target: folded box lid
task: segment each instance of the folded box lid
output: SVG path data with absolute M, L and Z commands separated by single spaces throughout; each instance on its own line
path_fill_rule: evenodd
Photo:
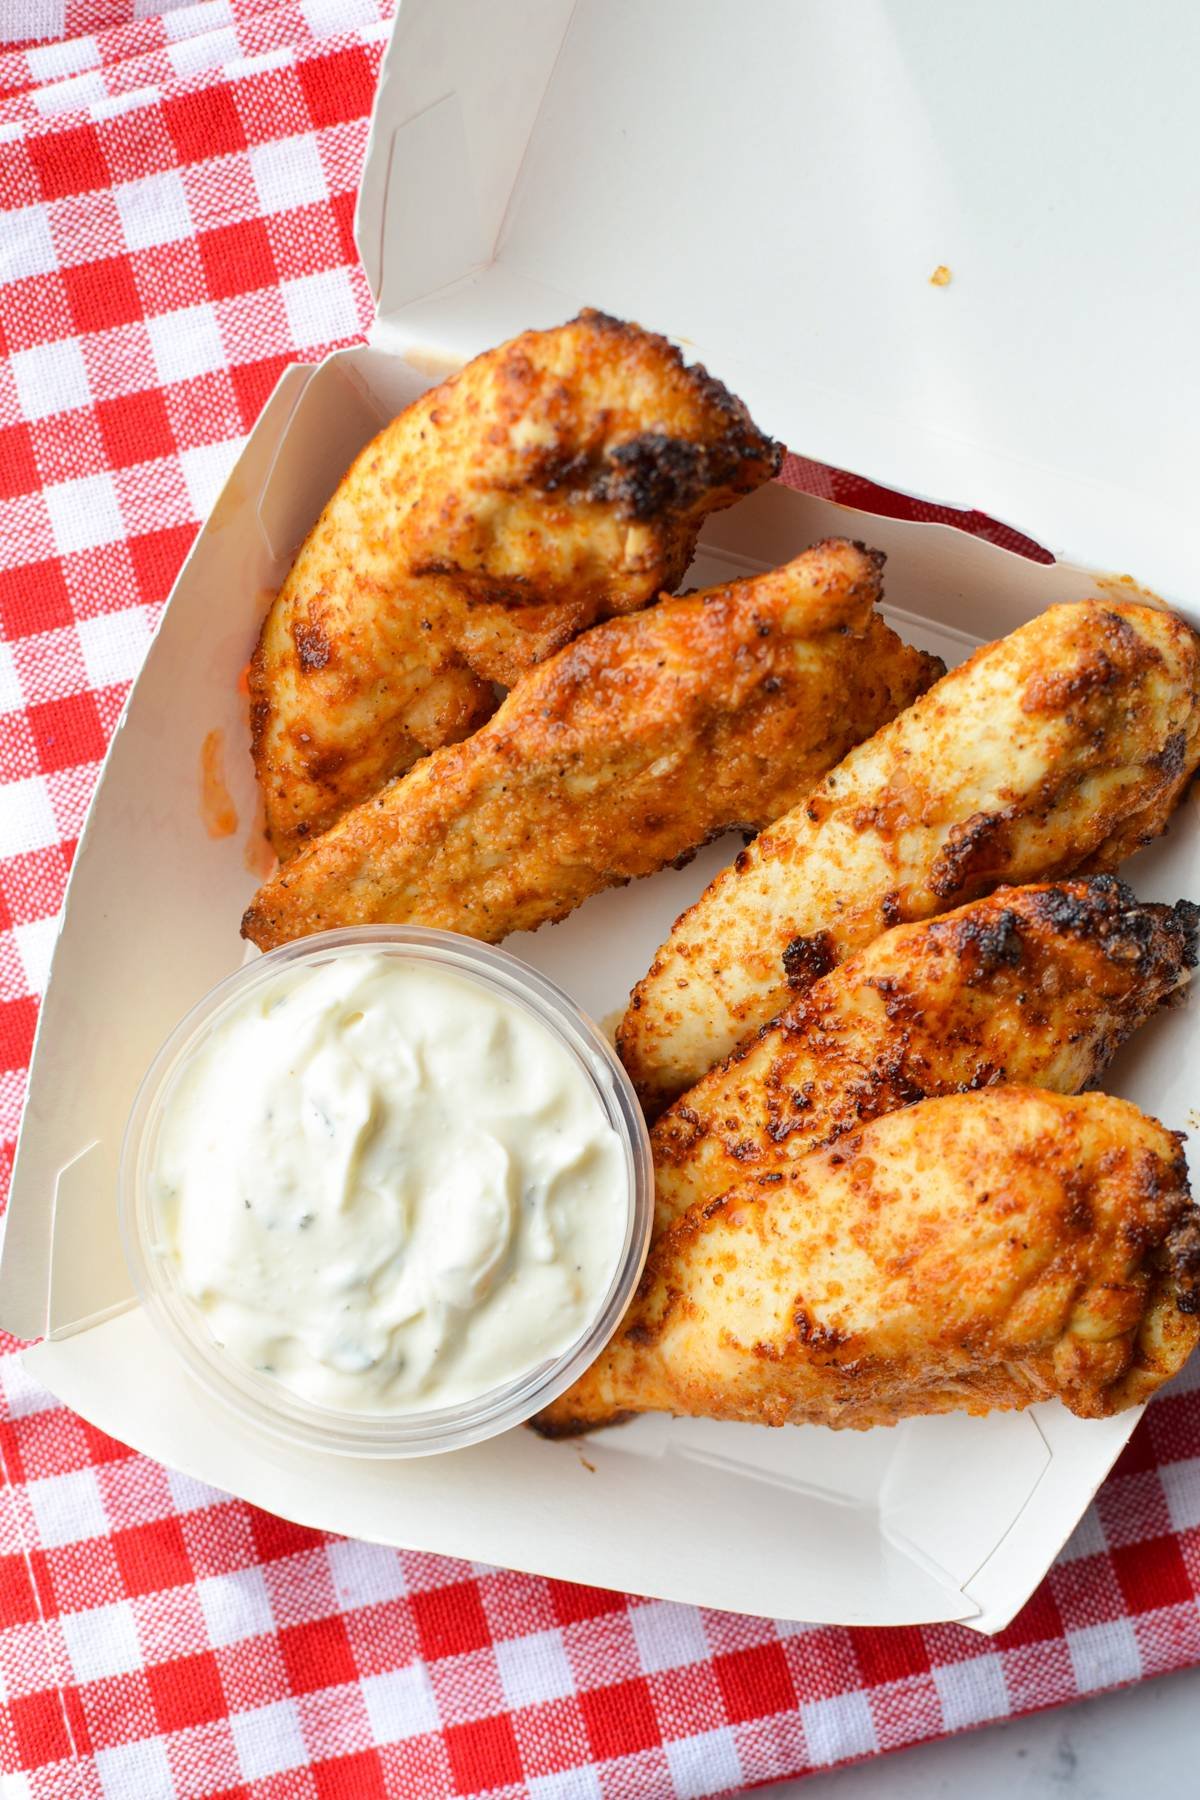
M 1200 472 L 1195 406 L 1200 393 L 1200 129 L 1189 72 L 1200 60 L 1200 12 L 1180 0 L 1101 10 L 1086 0 L 947 8 L 936 0 L 756 0 L 574 0 L 403 0 L 384 72 L 358 215 L 359 246 L 379 305 L 379 341 L 470 354 L 527 325 L 555 323 L 587 302 L 672 332 L 746 398 L 759 421 L 799 451 L 901 489 L 1006 518 L 1060 554 L 1122 572 L 1180 600 L 1200 588 L 1200 549 L 1188 523 Z M 939 264 L 951 270 L 949 286 L 930 283 Z

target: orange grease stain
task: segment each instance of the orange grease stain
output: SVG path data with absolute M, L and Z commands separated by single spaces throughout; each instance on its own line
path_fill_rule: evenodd
M 245 868 L 261 882 L 273 874 L 277 866 L 277 859 L 267 839 L 265 807 L 261 791 L 256 789 L 255 814 L 244 846 L 243 859 Z
M 405 350 L 403 360 L 418 373 L 440 381 L 460 371 L 464 365 L 464 359 L 446 350 L 432 347 L 411 346 Z
M 215 729 L 206 734 L 201 751 L 201 817 L 209 836 L 215 840 L 234 835 L 238 827 L 238 816 L 224 778 L 223 731 Z
M 276 856 L 269 843 L 266 832 L 266 813 L 261 787 L 256 783 L 256 798 L 254 815 L 243 849 L 243 861 L 245 868 L 261 882 L 273 874 L 278 865 Z M 251 658 L 243 667 L 237 677 L 236 692 L 247 704 L 249 715 Z M 278 596 L 278 589 L 264 587 L 259 592 L 259 601 L 265 613 L 270 611 Z M 247 717 L 247 734 L 251 735 Z
M 1169 610 L 1166 602 L 1152 590 L 1140 584 L 1132 575 L 1113 573 L 1095 577 L 1095 586 L 1105 596 L 1113 599 L 1135 601 L 1163 611 Z

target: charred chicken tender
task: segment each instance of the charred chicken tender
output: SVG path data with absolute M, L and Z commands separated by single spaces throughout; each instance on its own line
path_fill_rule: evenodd
M 483 355 L 406 408 L 357 458 L 306 539 L 264 623 L 250 673 L 254 757 L 272 845 L 283 859 L 433 747 L 465 738 L 495 710 L 495 692 L 597 620 L 638 608 L 681 583 L 703 519 L 776 474 L 781 448 L 757 430 L 742 403 L 662 337 L 591 310 L 556 330 L 530 331 Z
M 601 1358 L 536 1421 L 550 1436 L 585 1431 L 646 1410 L 762 1423 L 864 1428 L 951 1410 L 979 1413 L 1057 1398 L 1081 1418 L 1100 1418 L 1142 1402 L 1182 1367 L 1200 1335 L 1200 1214 L 1191 1201 L 1179 1137 L 1126 1101 L 1101 1094 L 1067 1097 L 1015 1086 L 925 1100 L 808 1154 L 765 1185 L 751 1180 L 683 1213 L 653 1248 L 636 1299 Z
M 676 599 L 593 629 L 519 680 L 495 716 L 466 742 L 435 751 L 375 798 L 349 812 L 262 888 L 242 924 L 245 934 L 264 949 L 325 928 L 362 923 L 409 923 L 451 929 L 491 942 L 563 917 L 593 893 L 685 859 L 710 838 L 734 825 L 756 828 L 799 799 L 854 744 L 906 705 L 941 673 L 938 661 L 903 644 L 877 615 L 882 557 L 842 540 L 829 540 L 773 572 Z
M 633 995 L 617 1036 L 621 1054 L 652 1116 L 837 963 L 890 926 L 934 915 L 1007 883 L 1047 879 L 1083 870 L 1106 871 L 1163 830 L 1200 758 L 1200 638 L 1182 618 L 1141 604 L 1086 602 L 1054 606 L 997 643 L 984 647 L 843 760 L 810 795 L 757 838 L 678 921 Z
M 689 1207 L 750 1177 L 778 1169 L 873 1118 L 931 1096 L 1005 1083 L 1075 1094 L 1092 1084 L 1120 1044 L 1184 984 L 1196 962 L 1200 909 L 1185 900 L 1172 907 L 1142 902 L 1116 877 L 1104 875 L 1052 885 L 1006 888 L 939 918 L 891 928 L 828 974 L 662 1114 L 651 1135 L 656 1176 L 656 1230 L 660 1232 Z

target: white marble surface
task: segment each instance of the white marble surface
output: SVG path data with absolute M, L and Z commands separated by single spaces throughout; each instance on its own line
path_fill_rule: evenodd
M 1044 1800 L 1128 1800 L 1132 1796 L 1200 1794 L 1200 1668 L 1063 1708 L 877 1758 L 868 1763 L 766 1789 L 769 1800 Z

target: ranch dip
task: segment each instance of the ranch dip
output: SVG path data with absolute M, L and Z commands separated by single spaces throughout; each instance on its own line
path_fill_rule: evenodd
M 354 1413 L 395 1414 L 452 1406 L 498 1387 L 567 1348 L 596 1316 L 617 1266 L 627 1223 L 623 1148 L 582 1065 L 549 1029 L 515 1002 L 446 968 L 355 949 L 318 964 L 288 968 L 217 1020 L 168 1091 L 154 1154 L 153 1186 L 159 1254 L 173 1260 L 180 1287 L 223 1352 L 317 1405 Z

